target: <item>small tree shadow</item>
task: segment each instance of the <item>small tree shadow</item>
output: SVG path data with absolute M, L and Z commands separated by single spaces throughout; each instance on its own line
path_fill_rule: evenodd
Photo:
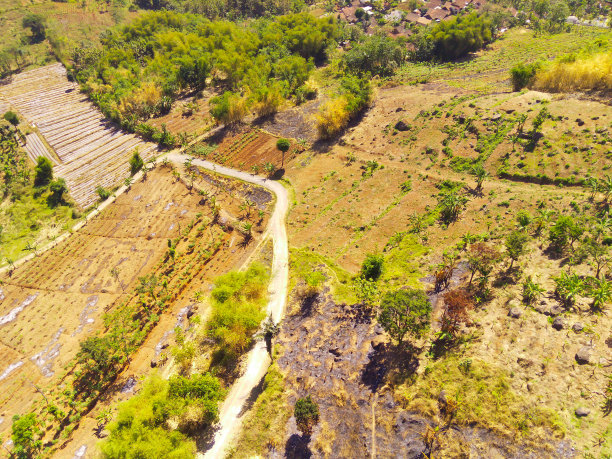
M 287 441 L 285 447 L 285 457 L 292 459 L 307 459 L 312 457 L 312 453 L 309 448 L 310 436 L 302 436 L 297 434 L 293 434 Z
M 406 377 L 415 372 L 418 367 L 418 359 L 416 359 L 416 349 L 407 343 L 402 346 L 394 345 L 387 343 L 381 343 L 373 347 L 373 350 L 368 354 L 369 361 L 364 367 L 361 374 L 361 382 L 374 393 L 384 384 L 386 375 L 391 371 L 397 372 L 397 377 L 401 379 Z

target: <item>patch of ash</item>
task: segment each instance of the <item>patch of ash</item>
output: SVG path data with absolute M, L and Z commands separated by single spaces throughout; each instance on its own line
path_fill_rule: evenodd
M 2 301 L 6 298 L 5 297 L 4 293 L 1 287 L 0 288 L 0 301 Z
M 32 357 L 31 360 L 37 365 L 44 377 L 51 377 L 54 373 L 52 369 L 54 360 L 59 356 L 61 345 L 58 341 L 65 328 L 61 327 L 55 334 L 45 348 L 40 352 Z
M 267 208 L 267 204 L 272 200 L 272 195 L 265 190 L 257 188 L 252 188 L 246 193 L 245 198 L 253 202 L 255 202 L 260 210 L 264 210 Z
M 185 215 L 188 211 L 187 209 L 183 209 L 180 213 L 180 217 L 181 216 Z
M 120 391 L 122 393 L 128 393 L 133 391 L 137 384 L 137 379 L 132 376 L 130 376 L 127 380 L 123 386 Z
M 20 313 L 28 306 L 38 297 L 39 293 L 34 293 L 36 294 L 28 295 L 26 298 L 21 304 L 13 309 L 7 314 L 3 316 L 0 316 L 0 326 L 11 322 L 15 320 Z
M 4 380 L 5 379 L 15 370 L 19 368 L 20 368 L 23 364 L 22 360 L 17 362 L 9 365 L 0 375 L 0 381 Z
M 155 357 L 159 356 L 162 350 L 168 347 L 168 340 L 170 336 L 174 334 L 174 329 L 177 327 L 184 329 L 187 324 L 187 320 L 186 319 L 190 317 L 193 309 L 193 305 L 189 305 L 180 309 L 177 315 L 177 319 L 175 325 L 172 329 L 165 331 L 162 337 L 155 347 Z
M 82 311 L 79 316 L 79 325 L 75 331 L 73 332 L 71 336 L 75 336 L 83 331 L 85 326 L 94 322 L 94 319 L 90 316 L 95 312 L 97 308 L 96 306 L 98 302 L 98 295 L 93 295 L 87 298 L 87 303 Z
M 172 223 L 169 228 L 168 231 L 172 231 L 174 229 L 175 225 L 176 224 Z
M 174 204 L 172 201 L 168 203 L 167 203 L 165 207 L 162 209 L 165 211 L 169 210 Z
M 373 356 L 384 349 L 379 329 L 369 312 L 359 305 L 352 306 L 335 304 L 331 299 L 322 295 L 310 300 L 305 312 L 286 318 L 278 341 L 285 351 L 278 359 L 278 366 L 287 374 L 286 383 L 290 391 L 298 394 L 288 401 L 293 404 L 297 398 L 310 393 L 319 405 L 321 421 L 332 427 L 336 435 L 329 447 L 337 457 L 366 457 L 371 455 L 372 442 L 371 416 L 374 397 L 386 372 L 385 364 L 375 369 L 373 378 L 368 375 Z M 394 423 L 401 410 L 395 403 L 390 393 L 377 394 L 377 416 L 387 420 L 377 424 L 376 434 L 377 452 L 380 457 L 397 457 L 397 452 L 402 451 L 402 457 L 419 457 L 424 450 L 420 435 L 426 423 L 422 418 L 411 414 L 405 414 L 404 424 L 413 426 L 413 430 L 405 429 L 390 433 L 381 426 Z M 283 454 L 288 457 L 303 457 L 304 450 L 295 437 L 299 435 L 292 417 L 288 426 L 289 437 L 286 441 Z M 408 450 L 413 453 L 404 455 Z M 316 429 L 313 438 L 318 434 Z
M 74 454 L 73 459 L 80 459 L 84 458 L 87 451 L 87 446 L 85 445 L 83 445 L 77 449 Z
M 142 197 L 142 195 L 138 195 L 134 197 L 133 200 L 134 201 L 139 201 Z

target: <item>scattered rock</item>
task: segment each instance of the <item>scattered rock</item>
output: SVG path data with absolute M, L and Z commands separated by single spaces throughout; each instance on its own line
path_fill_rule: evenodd
M 588 408 L 580 407 L 575 410 L 575 415 L 578 417 L 585 417 L 589 415 L 590 414 L 590 410 Z
M 611 348 L 612 348 L 612 335 L 608 337 L 605 342 L 608 347 Z
M 553 322 L 552 327 L 557 330 L 562 330 L 565 326 L 565 322 L 563 318 L 561 317 L 556 317 Z
M 565 308 L 562 306 L 558 304 L 554 304 L 556 305 L 551 306 L 550 311 L 550 315 L 552 316 L 556 316 L 565 312 Z
M 587 364 L 590 362 L 591 356 L 591 347 L 587 346 L 583 346 L 576 354 L 575 357 L 576 361 L 580 364 Z
M 582 119 L 578 118 L 577 117 L 576 122 L 578 125 L 579 126 L 583 126 L 585 123 Z
M 546 302 L 542 301 L 541 303 L 537 304 L 534 308 L 537 312 L 542 314 L 549 315 L 550 315 L 550 309 Z
M 409 130 L 409 126 L 402 120 L 400 120 L 395 124 L 394 128 L 399 131 L 405 131 Z
M 154 360 L 151 360 L 150 364 L 151 368 L 156 368 L 158 365 L 158 361 L 156 359 L 152 359 Z
M 329 352 L 334 355 L 336 356 L 340 356 L 341 355 L 341 351 L 337 348 L 332 348 L 334 349 L 329 349 Z
M 399 107 L 394 111 L 399 112 L 400 112 L 404 110 L 402 107 Z
M 447 397 L 446 392 L 447 391 L 443 390 L 439 393 L 438 399 L 438 403 L 443 406 L 446 406 L 447 404 Z
M 584 329 L 584 325 L 582 323 L 578 322 L 572 326 L 573 331 L 576 332 L 580 332 Z
M 381 325 L 377 323 L 374 328 L 374 333 L 378 335 L 380 335 L 384 334 L 384 330 L 382 326 Z
M 500 119 L 502 115 L 500 113 L 496 113 L 494 114 L 489 118 L 494 121 L 495 121 Z
M 195 313 L 195 310 L 192 308 L 190 308 L 187 312 L 186 316 L 187 316 L 188 319 L 192 317 Z
M 517 307 L 512 307 L 510 310 L 508 315 L 513 318 L 517 318 L 516 319 L 521 317 L 522 313 L 521 309 L 520 309 Z

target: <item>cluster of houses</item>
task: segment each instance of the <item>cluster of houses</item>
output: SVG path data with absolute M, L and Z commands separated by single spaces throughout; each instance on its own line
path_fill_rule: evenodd
M 421 7 L 411 10 L 407 1 L 400 2 L 396 10 L 389 11 L 385 11 L 384 18 L 386 22 L 396 26 L 405 23 L 409 26 L 413 24 L 426 26 L 433 21 L 438 22 L 449 19 L 468 7 L 469 4 L 474 9 L 480 9 L 484 4 L 484 0 L 430 0 L 426 2 L 423 2 Z M 340 13 L 347 22 L 352 24 L 362 21 L 365 15 L 369 16 L 373 16 L 375 12 L 370 0 L 353 0 L 352 5 L 341 8 Z M 411 3 L 413 7 L 415 3 Z

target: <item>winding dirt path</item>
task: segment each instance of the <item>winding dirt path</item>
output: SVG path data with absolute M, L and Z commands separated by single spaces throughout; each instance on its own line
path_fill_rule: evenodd
M 269 299 L 266 313 L 271 316 L 277 324 L 282 317 L 285 308 L 288 286 L 288 243 L 285 222 L 288 209 L 288 192 L 280 183 L 247 173 L 229 168 L 204 160 L 194 159 L 192 164 L 220 174 L 260 186 L 274 193 L 276 197 L 276 204 L 265 233 L 262 239 L 272 238 L 273 244 L 273 257 L 270 282 L 268 287 Z M 222 457 L 239 430 L 244 412 L 243 408 L 252 391 L 259 383 L 264 376 L 271 362 L 264 341 L 258 341 L 254 347 L 247 355 L 244 373 L 233 384 L 220 410 L 220 418 L 212 445 L 207 451 L 198 451 L 198 458 L 218 458 Z M 172 163 L 182 165 L 190 156 L 173 152 L 164 156 Z

